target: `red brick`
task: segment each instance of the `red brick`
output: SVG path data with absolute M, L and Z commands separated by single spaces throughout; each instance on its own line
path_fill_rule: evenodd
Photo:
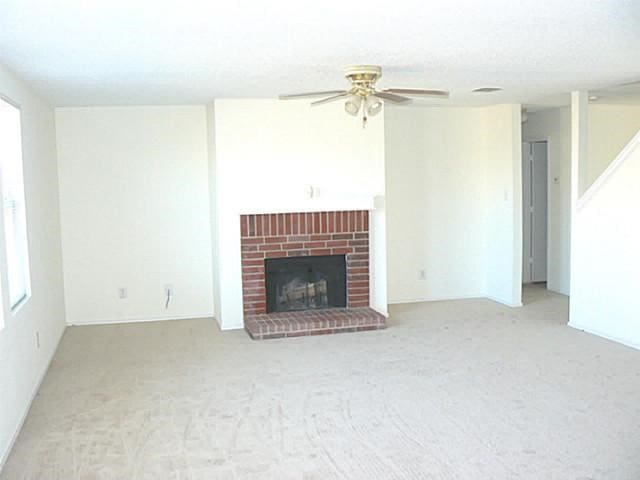
M 366 260 L 368 261 L 369 260 L 369 256 L 368 254 L 360 253 L 355 253 L 350 255 L 349 256 L 349 261 Z
M 355 239 L 367 239 L 369 238 L 369 234 L 367 232 L 363 233 L 361 232 L 359 233 L 355 233 L 354 236 Z
M 243 295 L 254 295 L 259 294 L 263 296 L 264 298 L 264 288 L 258 288 L 260 287 L 256 288 L 243 288 Z
M 349 256 L 347 256 L 347 271 L 349 272 L 354 268 L 368 267 L 370 262 L 366 261 L 351 261 L 349 260 Z
M 262 294 L 245 294 L 243 297 L 243 301 L 248 304 L 255 303 L 264 303 L 265 301 L 265 296 Z
M 348 305 L 350 308 L 354 308 L 365 307 L 369 306 L 369 300 L 368 296 L 363 296 L 362 298 L 354 299 L 350 299 Z
M 286 237 L 288 243 L 289 242 L 298 242 L 302 241 L 302 242 L 311 240 L 310 239 L 310 235 L 292 235 Z
M 301 243 L 286 243 L 282 244 L 282 249 L 285 250 L 293 250 L 302 249 L 303 247 L 303 243 L 299 242 Z
M 368 231 L 369 229 L 369 212 L 367 211 L 364 212 L 363 227 L 363 231 Z
M 332 212 L 323 212 L 323 218 L 324 226 L 323 233 L 328 233 L 332 232 L 331 213 Z
M 325 248 L 326 246 L 326 242 L 323 242 L 314 241 L 310 242 L 305 242 L 304 245 L 305 248 Z
M 369 243 L 367 239 L 358 239 L 356 240 L 350 240 L 349 243 L 350 246 L 367 246 Z
M 350 298 L 354 296 L 355 295 L 368 294 L 370 289 L 366 288 L 353 288 L 349 287 L 348 290 L 348 295 Z
M 345 233 L 349 232 L 349 213 L 348 211 L 344 211 L 342 212 L 341 213 L 341 232 L 337 232 L 340 233 Z
M 352 253 L 352 249 L 348 247 L 344 248 L 333 248 L 331 251 L 333 255 L 344 255 Z
M 286 257 L 287 255 L 287 251 L 281 250 L 275 250 L 273 251 L 269 251 L 265 252 L 265 258 L 277 258 Z
M 284 214 L 273 214 L 276 216 L 278 225 L 278 229 L 277 234 L 280 235 L 285 235 L 285 223 Z
M 269 232 L 270 235 L 278 235 L 277 223 L 277 219 L 276 215 L 271 214 L 273 215 L 269 215 L 269 221 L 270 225 Z
M 369 299 L 369 292 L 365 292 L 361 294 L 349 294 L 348 296 L 348 300 L 351 304 L 351 302 L 364 301 L 364 300 L 368 301 Z
M 255 215 L 249 215 L 247 216 L 248 228 L 248 234 L 247 236 L 251 237 L 256 236 L 255 233 L 256 232 L 255 225 Z
M 314 255 L 318 256 L 323 255 L 331 255 L 331 249 L 310 249 L 309 251 L 310 255 Z
M 248 252 L 242 253 L 242 258 L 245 259 L 253 259 L 264 258 L 264 252 L 258 251 L 260 252 Z
M 247 273 L 249 274 L 244 274 L 242 275 L 243 281 L 258 280 L 262 280 L 266 279 L 264 273 Z
M 342 233 L 338 234 L 333 234 L 331 238 L 334 240 L 352 240 L 353 238 L 353 234 L 351 233 Z
M 241 244 L 244 245 L 252 245 L 259 244 L 264 242 L 264 238 L 262 237 L 247 237 L 249 238 L 245 238 L 241 239 Z
M 246 265 L 242 267 L 242 274 L 259 273 L 263 273 L 264 271 L 264 267 L 262 266 L 246 266 Z
M 259 245 L 242 245 L 241 247 L 241 251 L 244 252 L 258 251 L 259 249 Z
M 261 258 L 257 259 L 243 259 L 242 261 L 242 265 L 244 269 L 244 267 L 259 266 L 264 266 L 264 260 Z
M 259 245 L 259 250 L 262 251 L 268 251 L 281 250 L 281 244 L 279 243 L 268 243 L 270 244 L 265 244 Z
M 348 240 L 331 240 L 326 243 L 326 246 L 334 248 L 335 247 L 344 247 L 348 246 L 349 242 Z
M 282 243 L 287 241 L 287 237 L 285 236 L 270 236 L 272 237 L 267 237 L 264 239 L 264 243 Z
M 348 274 L 347 277 L 347 281 L 349 282 L 366 281 L 368 284 L 369 279 L 369 275 L 367 274 Z
M 324 241 L 333 239 L 331 234 L 314 234 L 310 236 L 310 241 Z
M 290 250 L 287 252 L 287 256 L 291 257 L 304 256 L 308 256 L 309 254 L 309 250 Z
M 248 235 L 248 224 L 247 219 L 245 215 L 242 215 L 240 219 L 241 227 L 241 237 L 247 237 Z
M 299 226 L 298 228 L 299 220 L 299 215 L 298 213 L 294 213 L 291 217 L 292 217 L 292 229 L 291 234 L 299 234 Z
M 349 271 L 350 274 L 368 274 L 369 272 L 369 268 L 367 267 L 361 267 L 357 268 L 350 268 Z
M 369 254 L 369 247 L 367 246 L 364 246 L 360 247 L 354 247 L 353 249 L 354 253 L 360 253 Z

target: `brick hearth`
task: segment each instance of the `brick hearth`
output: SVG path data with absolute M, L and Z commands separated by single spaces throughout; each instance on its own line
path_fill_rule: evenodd
M 336 308 L 331 309 L 296 312 L 282 312 L 249 316 L 245 322 L 245 328 L 251 337 L 256 340 L 289 337 L 306 336 L 335 333 L 351 332 L 382 329 L 386 327 L 386 318 L 371 308 L 356 308 L 350 309 Z
M 380 315 L 369 308 L 369 211 L 347 211 L 343 212 L 326 212 L 241 215 L 242 278 L 243 286 L 243 309 L 245 317 L 245 329 L 249 325 L 257 325 L 267 316 L 282 323 L 283 319 L 308 320 L 307 332 L 336 333 L 330 330 L 358 328 L 358 325 L 348 325 L 354 318 L 350 309 L 358 309 L 360 317 L 365 310 L 370 313 L 370 324 L 360 326 L 375 328 L 384 328 L 384 316 L 381 327 L 379 320 Z M 275 313 L 267 314 L 265 279 L 265 258 L 312 256 L 345 254 L 347 283 L 347 309 L 332 309 L 324 311 L 339 317 L 340 327 L 317 328 L 313 322 L 317 311 L 294 312 L 290 314 Z M 282 333 L 305 335 L 299 329 L 301 323 L 292 323 L 290 327 L 281 327 Z M 251 333 L 253 338 L 265 338 L 260 329 Z

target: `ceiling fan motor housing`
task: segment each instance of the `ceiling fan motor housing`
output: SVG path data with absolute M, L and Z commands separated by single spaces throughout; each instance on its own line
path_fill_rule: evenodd
M 382 71 L 380 66 L 370 65 L 357 65 L 345 68 L 345 77 L 349 80 L 352 85 L 352 94 L 366 97 L 375 91 L 374 88 L 376 82 L 382 75 Z

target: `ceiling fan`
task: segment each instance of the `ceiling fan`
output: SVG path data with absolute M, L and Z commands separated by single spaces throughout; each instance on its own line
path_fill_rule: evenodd
M 406 88 L 396 88 L 376 89 L 375 84 L 382 75 L 382 70 L 380 66 L 370 65 L 358 65 L 345 68 L 345 76 L 352 86 L 347 90 L 335 90 L 283 95 L 278 96 L 282 100 L 309 98 L 327 96 L 325 98 L 311 102 L 311 106 L 317 106 L 340 100 L 345 99 L 345 110 L 349 115 L 357 116 L 361 111 L 364 129 L 368 116 L 374 116 L 382 110 L 383 102 L 387 101 L 397 104 L 405 104 L 412 99 L 404 95 L 416 96 L 428 96 L 442 98 L 449 98 L 449 92 L 442 90 Z

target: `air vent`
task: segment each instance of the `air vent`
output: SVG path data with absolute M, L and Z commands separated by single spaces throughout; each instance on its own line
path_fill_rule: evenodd
M 474 93 L 490 93 L 500 91 L 503 89 L 500 87 L 481 87 L 473 90 L 471 91 Z

